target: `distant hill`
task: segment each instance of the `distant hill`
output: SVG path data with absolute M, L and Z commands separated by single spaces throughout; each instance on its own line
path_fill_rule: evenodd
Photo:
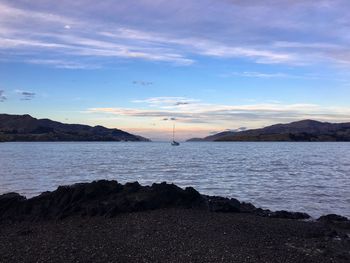
M 209 136 L 202 139 L 195 138 L 187 141 L 350 141 L 350 123 L 334 123 L 322 122 L 311 120 L 303 120 L 301 121 L 294 122 L 287 124 L 278 124 L 259 129 L 255 129 L 236 132 L 228 131 Z
M 29 115 L 18 115 L 0 114 L 0 141 L 77 141 L 150 141 L 143 137 L 131 134 L 118 129 L 109 129 L 102 126 L 98 126 L 92 127 L 87 125 L 73 124 L 66 124 L 46 119 L 36 119 Z

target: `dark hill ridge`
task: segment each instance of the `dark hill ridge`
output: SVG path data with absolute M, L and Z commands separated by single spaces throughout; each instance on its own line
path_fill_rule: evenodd
M 149 141 L 149 140 L 140 136 L 134 135 L 118 129 L 109 129 L 102 126 L 98 126 L 92 127 L 87 125 L 73 124 L 66 124 L 46 119 L 36 119 L 29 115 L 18 115 L 0 114 L 0 141 Z
M 278 124 L 259 129 L 255 129 L 238 132 L 224 132 L 206 137 L 200 140 L 196 139 L 191 139 L 187 141 L 350 141 L 350 123 L 334 123 L 322 122 L 311 120 L 304 120 L 295 122 L 287 124 Z

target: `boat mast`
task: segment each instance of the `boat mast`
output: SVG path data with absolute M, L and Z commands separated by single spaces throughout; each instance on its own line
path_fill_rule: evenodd
M 175 141 L 175 135 L 174 137 L 175 131 L 175 124 L 173 124 L 173 141 Z

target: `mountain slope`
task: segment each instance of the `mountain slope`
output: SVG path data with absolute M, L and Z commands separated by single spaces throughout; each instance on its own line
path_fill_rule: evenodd
M 284 124 L 278 124 L 259 129 L 248 130 L 239 132 L 224 132 L 203 138 L 201 141 L 350 141 L 350 123 L 330 123 L 311 120 L 305 120 Z M 193 140 L 192 139 L 188 141 L 197 141 L 199 139 Z
M 98 126 L 92 127 L 87 125 L 73 124 L 66 124 L 46 119 L 38 119 L 34 118 L 29 115 L 18 115 L 0 114 L 0 141 L 149 141 L 148 139 L 122 131 L 118 129 L 109 129 L 102 126 Z

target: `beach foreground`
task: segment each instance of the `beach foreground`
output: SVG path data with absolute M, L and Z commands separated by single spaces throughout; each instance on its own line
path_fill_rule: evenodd
M 250 204 L 241 203 L 237 200 L 224 198 L 203 196 L 192 188 L 181 189 L 173 185 L 163 184 L 155 184 L 150 187 L 144 187 L 135 183 L 123 185 L 116 182 L 100 181 L 92 183 L 59 188 L 53 192 L 48 192 L 28 200 L 16 194 L 8 194 L 0 196 L 0 262 L 349 262 L 350 258 L 349 221 L 341 216 L 331 215 L 314 220 L 306 220 L 307 214 L 286 212 L 273 212 L 256 208 Z

